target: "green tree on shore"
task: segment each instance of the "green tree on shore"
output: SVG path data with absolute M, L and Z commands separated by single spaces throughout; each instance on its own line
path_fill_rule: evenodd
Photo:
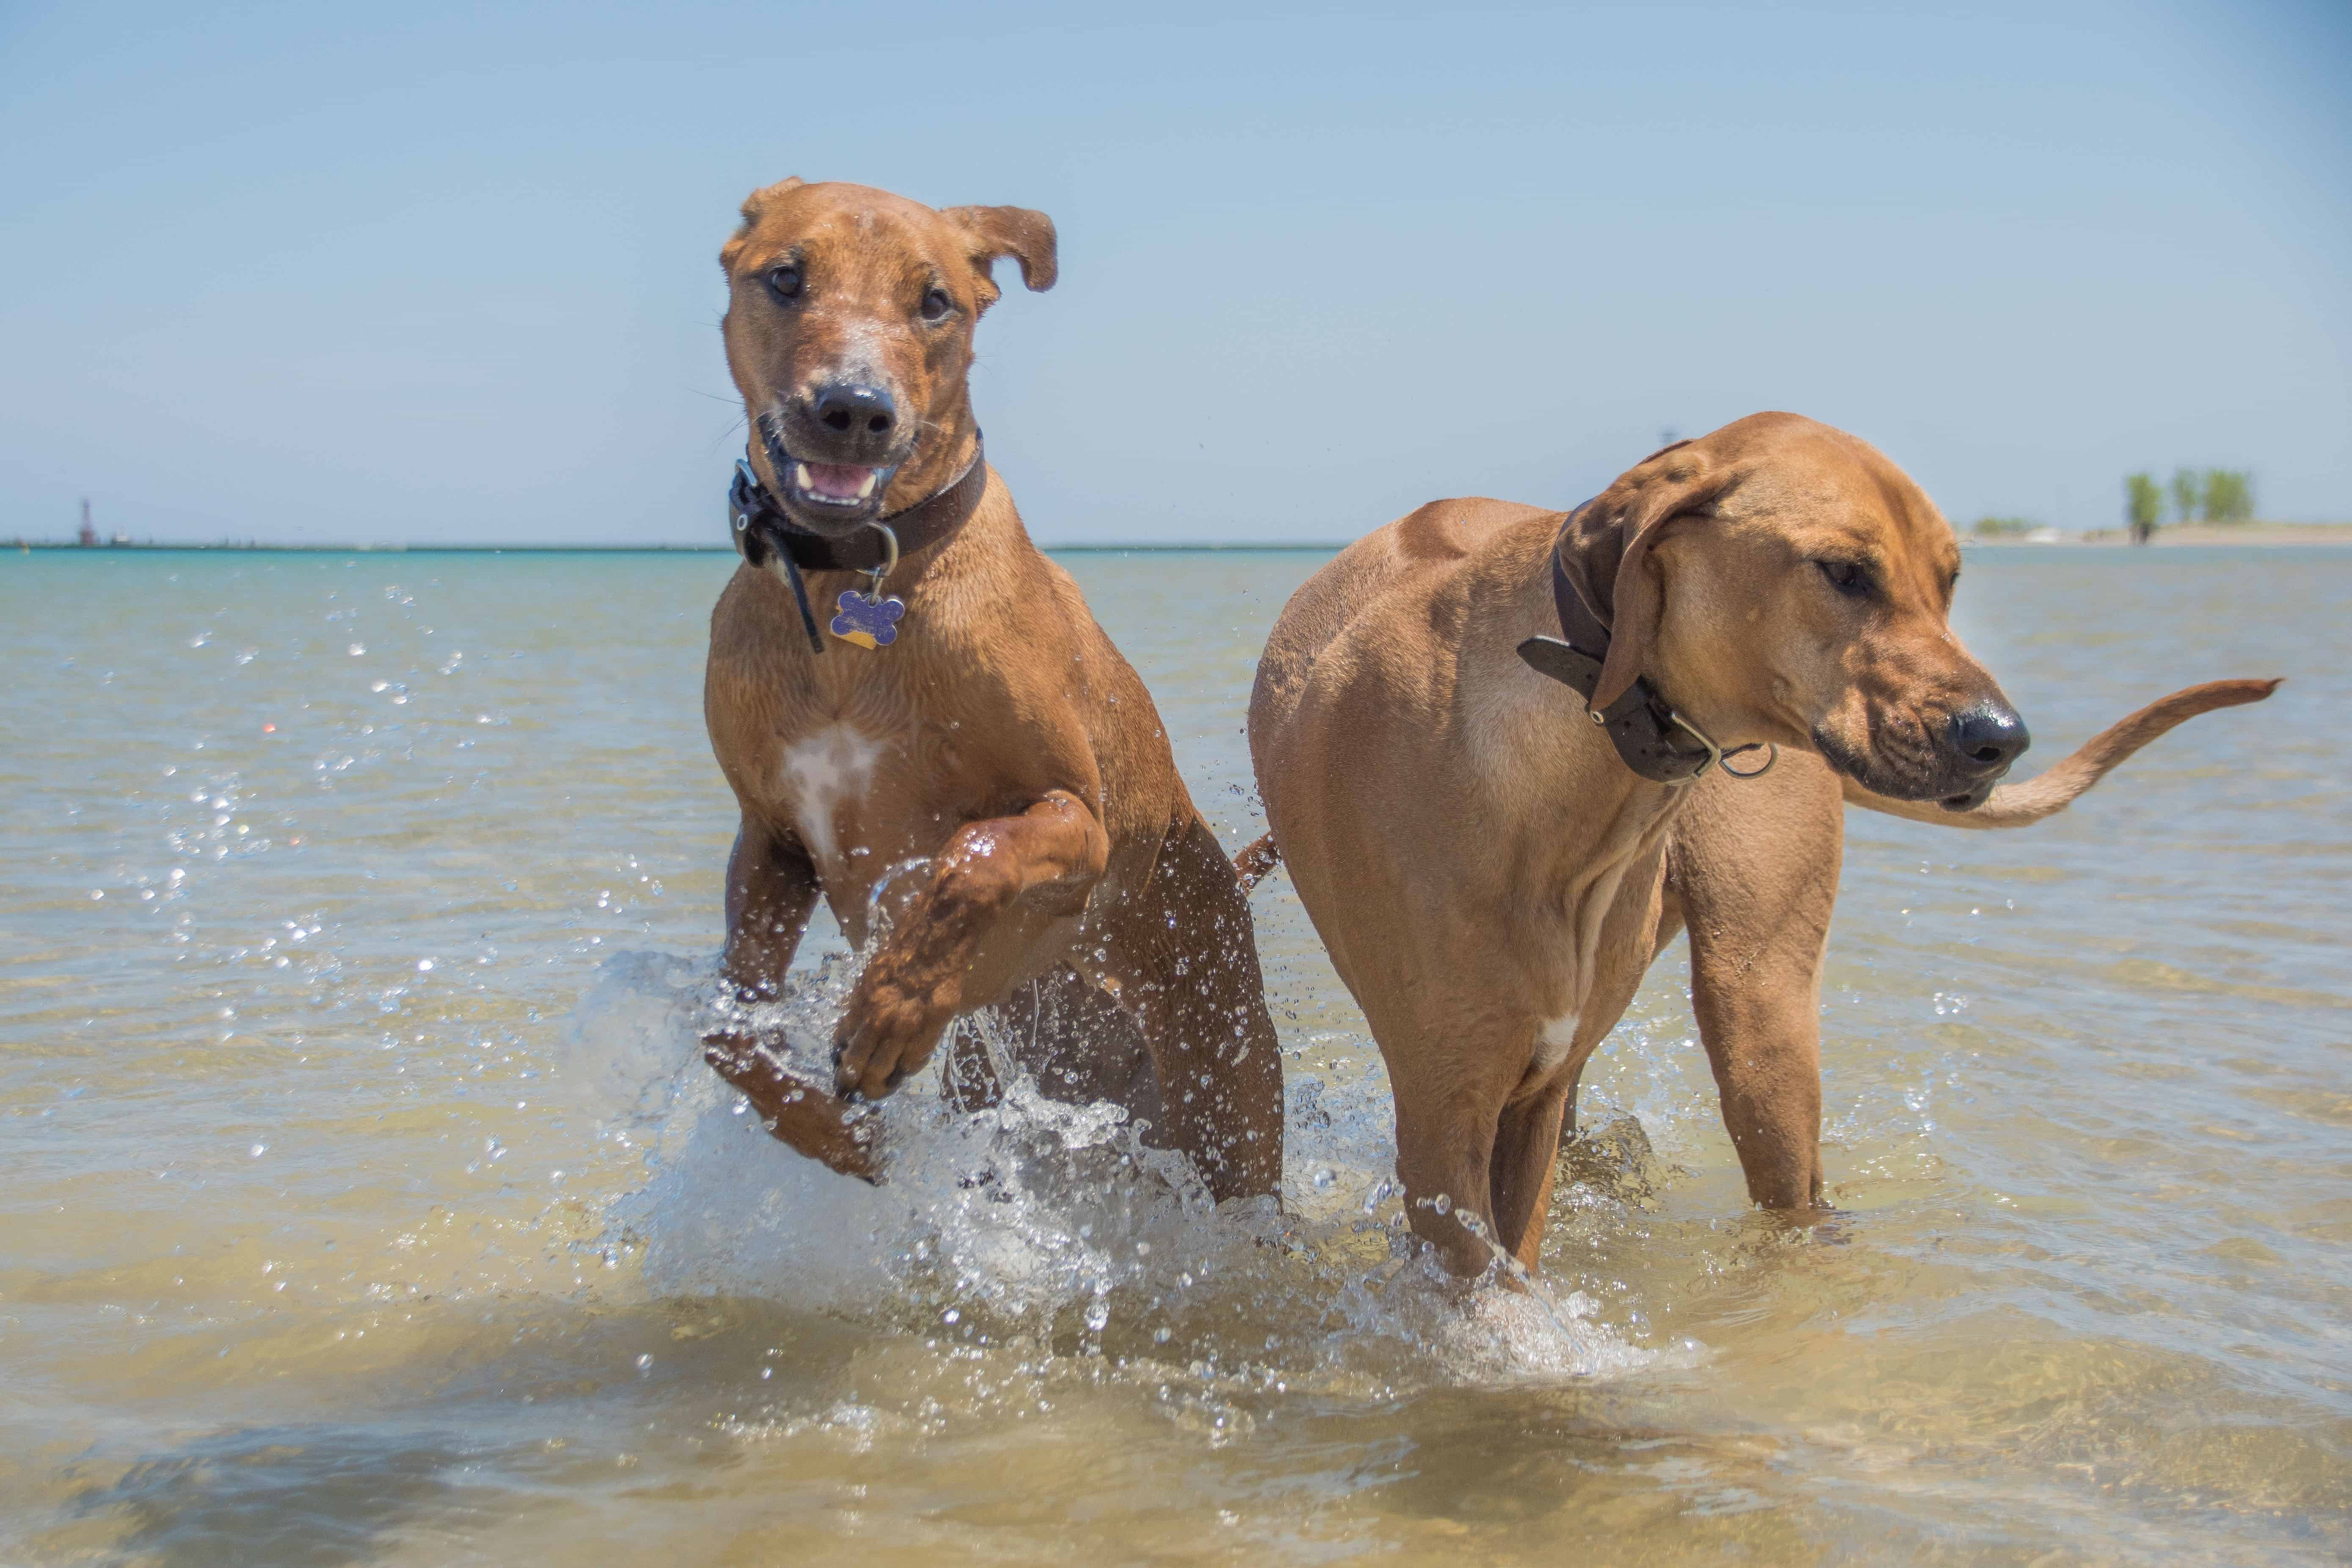
M 2187 523 L 2195 521 L 2205 492 L 2203 479 L 2196 470 L 2186 467 L 2177 467 L 2169 486 L 2177 522 Z
M 2144 471 L 2127 475 L 2125 483 L 2126 500 L 2126 511 L 2134 544 L 2147 544 L 2159 520 L 2163 502 L 2163 493 L 2153 475 Z M 2177 495 L 2179 475 L 2175 481 Z
M 2248 471 L 2216 468 L 2207 469 L 2203 477 L 2202 492 L 2203 520 L 2208 522 L 2232 523 L 2249 521 L 2253 514 L 2252 479 Z
M 1973 531 L 1978 537 L 1987 539 L 2017 538 L 2032 532 L 2043 525 L 2027 517 L 1989 515 L 1978 519 L 1973 525 Z

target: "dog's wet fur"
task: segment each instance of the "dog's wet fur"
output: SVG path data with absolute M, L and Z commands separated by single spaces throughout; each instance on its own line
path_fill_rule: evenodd
M 2026 785 L 2000 783 L 2027 742 L 2024 721 L 1948 625 L 1961 558 L 1952 531 L 1927 496 L 1885 456 L 1853 436 L 1790 414 L 1761 414 L 1651 455 L 1573 515 L 1482 498 L 1433 503 L 1357 542 L 1297 590 L 1269 638 L 1250 707 L 1249 739 L 1272 833 L 1240 857 L 1247 878 L 1281 860 L 1373 1031 L 1396 1093 L 1399 1165 L 1412 1225 L 1463 1273 L 1487 1268 L 1496 1245 L 1532 1268 L 1582 1067 L 1623 1013 L 1650 963 L 1680 931 L 1689 931 L 1695 1011 L 1752 1199 L 1799 1213 L 1820 1205 L 1819 980 L 1841 861 L 1843 802 L 1954 826 L 2021 826 L 2062 808 L 2136 749 L 2196 712 L 2266 698 L 2276 681 L 2219 681 L 2177 693 L 2126 719 Z M 1653 784 L 1627 770 L 1570 689 L 1528 668 L 1515 651 L 1525 637 L 1561 631 L 1551 589 L 1555 552 L 1561 570 L 1612 632 L 1592 706 L 1605 707 L 1639 678 L 1723 746 L 1773 745 L 1780 761 L 1764 777 Z
M 818 897 L 868 957 L 836 1031 L 833 1082 L 799 1078 L 743 1027 L 714 1032 L 709 1057 L 787 1144 L 845 1173 L 879 1181 L 888 1163 L 860 1111 L 923 1068 L 959 1016 L 997 1006 L 1044 1089 L 1067 1099 L 1113 1098 L 1155 1123 L 1152 1139 L 1186 1153 L 1217 1199 L 1275 1194 L 1282 1172 L 1282 1081 L 1246 902 L 1231 866 L 1183 787 L 1149 693 L 1091 616 L 1073 581 L 1030 543 L 1003 479 L 992 469 L 968 521 L 900 561 L 887 587 L 906 604 L 897 643 L 870 651 L 840 641 L 812 654 L 789 589 L 770 572 L 740 568 L 714 611 L 705 708 L 714 751 L 742 812 L 728 874 L 726 977 L 747 1002 L 776 994 Z M 789 180 L 753 194 L 721 256 L 731 292 L 723 332 L 758 477 L 794 523 L 838 538 L 932 496 L 967 471 L 980 452 L 968 387 L 974 326 L 999 296 L 992 268 L 1011 256 L 1033 289 L 1055 280 L 1055 230 L 1044 214 L 1014 207 L 931 208 L 877 189 Z M 945 1076 L 955 1104 L 984 1104 L 1002 1086 L 966 1030 Z M 811 572 L 807 587 L 824 605 L 865 579 L 845 572 Z

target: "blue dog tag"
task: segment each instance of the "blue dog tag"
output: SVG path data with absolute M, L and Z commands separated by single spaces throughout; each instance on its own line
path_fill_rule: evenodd
M 839 613 L 832 619 L 829 629 L 837 638 L 871 650 L 893 643 L 898 636 L 897 624 L 905 615 L 905 605 L 897 595 L 873 600 L 853 589 L 843 592 L 837 602 Z

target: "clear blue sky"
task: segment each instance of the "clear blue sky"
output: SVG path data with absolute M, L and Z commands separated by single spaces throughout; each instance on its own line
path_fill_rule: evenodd
M 2265 516 L 2352 518 L 2352 5 L 2248 2 L 2224 5 L 1430 8 L 1184 6 L 1139 21 L 1093 5 L 0 6 L 0 533 L 67 534 L 87 493 L 103 527 L 165 539 L 659 542 L 719 540 L 721 489 L 741 434 L 719 350 L 718 249 L 747 190 L 786 174 L 865 181 L 929 202 L 1032 205 L 1060 225 L 1064 281 L 1046 296 L 1011 289 L 982 329 L 980 416 L 1034 532 L 1045 541 L 1343 540 L 1432 497 L 1474 491 L 1570 505 L 1656 445 L 1766 406 L 1812 414 L 1879 443 L 1962 522 L 1990 510 L 2078 527 L 2112 523 L 2128 468 L 2250 467 Z

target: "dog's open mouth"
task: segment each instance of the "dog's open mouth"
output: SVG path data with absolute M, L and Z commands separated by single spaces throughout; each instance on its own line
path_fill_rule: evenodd
M 772 463 L 783 482 L 786 509 L 805 524 L 815 525 L 864 523 L 877 516 L 894 468 L 890 467 L 827 463 L 792 458 L 772 449 Z
M 777 497 L 788 512 L 803 524 L 821 527 L 867 522 L 879 515 L 882 500 L 898 466 L 823 462 L 793 457 L 763 419 L 759 429 L 771 468 L 782 492 Z
M 873 499 L 882 469 L 865 466 L 798 461 L 792 465 L 790 483 L 800 498 L 811 503 L 828 507 L 858 508 Z

